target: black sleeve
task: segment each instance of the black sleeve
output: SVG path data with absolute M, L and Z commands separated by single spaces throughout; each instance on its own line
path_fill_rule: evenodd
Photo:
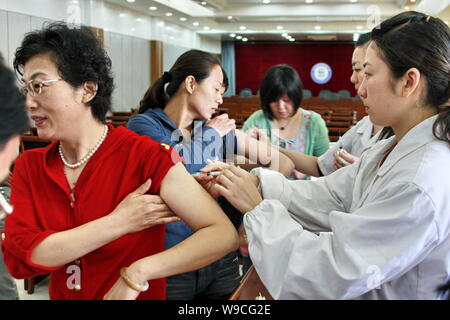
M 217 198 L 217 200 L 220 206 L 232 223 L 235 227 L 237 229 L 239 228 L 242 222 L 243 218 L 243 214 L 238 210 L 230 203 L 229 203 L 227 199 L 221 196 L 221 197 Z
M 323 177 L 324 176 L 322 172 L 318 163 L 317 161 L 317 166 L 318 172 L 320 177 Z

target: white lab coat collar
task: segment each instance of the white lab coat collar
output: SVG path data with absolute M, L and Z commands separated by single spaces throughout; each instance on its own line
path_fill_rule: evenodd
M 371 133 L 372 131 L 367 129 L 370 127 L 372 129 L 373 124 L 371 122 L 369 116 L 365 116 L 364 118 L 360 120 L 362 124 L 363 125 L 358 126 L 357 130 L 355 131 L 359 134 L 363 134 L 368 131 Z
M 426 144 L 436 139 L 433 134 L 432 127 L 438 116 L 435 115 L 421 122 L 407 132 L 403 138 L 398 143 L 386 159 L 382 166 L 380 168 L 377 173 L 378 176 L 382 176 L 388 172 L 399 160 Z M 396 143 L 395 135 L 389 139 L 387 141 L 382 151 L 383 154 Z

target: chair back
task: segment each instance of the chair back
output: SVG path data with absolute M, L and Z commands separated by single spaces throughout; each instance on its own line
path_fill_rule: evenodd
M 248 88 L 245 88 L 241 90 L 239 94 L 240 97 L 251 97 L 253 95 L 252 90 Z

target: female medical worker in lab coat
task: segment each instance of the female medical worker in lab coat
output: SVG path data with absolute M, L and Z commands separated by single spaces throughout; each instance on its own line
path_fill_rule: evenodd
M 248 238 L 250 255 L 260 278 L 275 299 L 439 299 L 437 288 L 450 278 L 450 115 L 449 92 L 450 56 L 450 29 L 440 19 L 411 11 L 402 13 L 387 20 L 372 31 L 372 40 L 365 57 L 365 78 L 359 90 L 373 124 L 393 127 L 395 136 L 380 142 L 364 153 L 359 161 L 317 181 L 288 181 L 281 174 L 256 169 L 253 175 L 237 167 L 224 168 L 222 174 L 212 181 L 203 181 L 204 186 L 209 192 L 223 195 L 244 214 L 244 223 Z

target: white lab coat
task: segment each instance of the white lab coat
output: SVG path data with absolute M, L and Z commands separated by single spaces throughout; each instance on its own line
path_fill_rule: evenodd
M 408 132 L 389 155 L 380 168 L 379 163 L 383 155 L 395 142 L 395 137 L 381 141 L 363 154 L 360 161 L 314 181 L 289 181 L 277 172 L 261 169 L 254 170 L 260 177 L 264 201 L 244 216 L 244 222 L 249 241 L 250 256 L 261 279 L 275 299 L 435 299 L 437 295 L 436 288 L 446 282 L 450 273 L 450 148 L 447 143 L 437 140 L 431 132 L 435 116 L 422 122 Z
M 336 171 L 334 164 L 334 158 L 333 154 L 341 147 L 351 154 L 359 158 L 364 151 L 372 146 L 376 143 L 381 132 L 381 130 L 372 137 L 373 125 L 368 116 L 367 116 L 362 119 L 341 137 L 338 142 L 332 146 L 329 150 L 318 158 L 318 165 L 321 171 L 324 176 L 328 175 Z

